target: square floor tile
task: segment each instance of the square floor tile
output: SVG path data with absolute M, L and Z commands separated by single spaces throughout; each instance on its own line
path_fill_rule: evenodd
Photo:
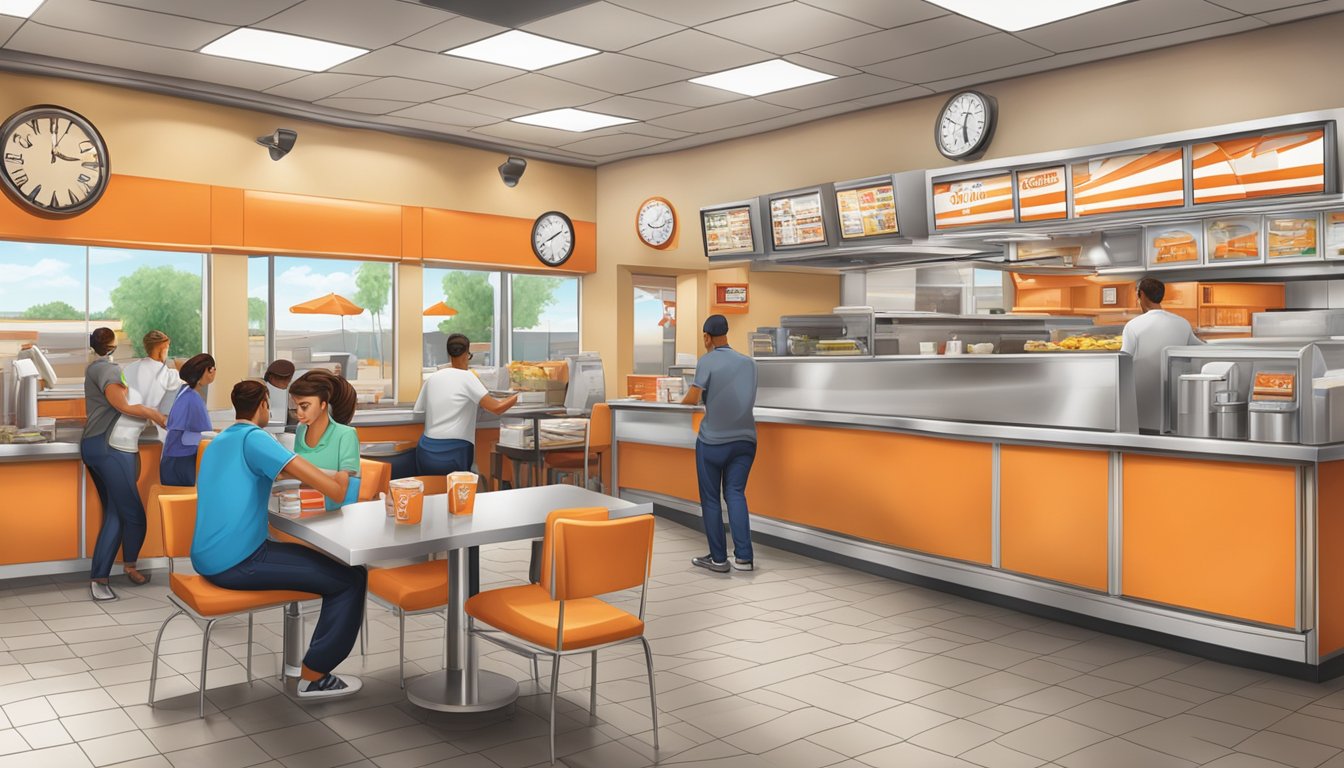
M 997 742 L 1011 749 L 1046 760 L 1053 760 L 1109 738 L 1104 732 L 1058 717 L 1048 717 L 999 737 Z

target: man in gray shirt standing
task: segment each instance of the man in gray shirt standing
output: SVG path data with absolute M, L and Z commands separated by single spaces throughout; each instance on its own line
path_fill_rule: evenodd
M 756 451 L 756 432 L 753 412 L 757 385 L 756 365 L 752 359 L 730 348 L 727 341 L 728 323 L 722 314 L 708 316 L 703 326 L 703 340 L 707 352 L 697 363 L 694 383 L 682 403 L 697 405 L 704 396 L 705 416 L 700 426 L 696 447 L 697 471 L 703 522 L 710 549 L 710 554 L 692 559 L 693 565 L 726 574 L 731 569 L 753 571 L 754 563 L 745 490 Z M 728 560 L 720 500 L 720 494 L 726 502 L 734 547 L 734 559 Z

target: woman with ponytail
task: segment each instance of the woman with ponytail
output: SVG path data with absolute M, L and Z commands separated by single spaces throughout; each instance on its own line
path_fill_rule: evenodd
M 169 486 L 196 486 L 196 456 L 203 432 L 211 430 L 212 426 L 203 397 L 206 387 L 214 381 L 216 376 L 215 360 L 211 355 L 203 353 L 193 357 L 183 364 L 179 372 L 180 379 L 188 386 L 176 398 L 168 416 L 167 433 L 160 464 L 160 483 Z
M 359 442 L 356 430 L 347 425 L 355 410 L 356 393 L 349 382 L 325 370 L 310 370 L 292 382 L 288 390 L 299 424 L 296 431 L 295 453 L 320 468 L 334 472 L 344 470 L 351 475 L 348 493 L 342 504 L 354 503 L 358 499 L 359 485 Z M 328 500 L 328 510 L 340 507 Z

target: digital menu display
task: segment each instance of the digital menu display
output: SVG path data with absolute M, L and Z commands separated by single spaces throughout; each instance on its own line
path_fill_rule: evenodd
M 1285 131 L 1196 143 L 1192 145 L 1193 185 L 1193 202 L 1197 204 L 1325 192 L 1325 132 L 1323 127 L 1303 130 Z
M 707 255 L 712 256 L 755 252 L 757 248 L 753 236 L 751 210 L 749 206 L 743 205 L 709 211 L 702 211 L 702 224 L 705 240 Z
M 844 239 L 849 239 L 899 234 L 896 212 L 894 189 L 890 182 L 836 191 L 840 228 L 840 236 Z
M 1066 169 L 1063 165 L 1027 171 L 1019 171 L 1016 175 L 1019 219 L 1023 221 L 1035 221 L 1061 219 L 1067 218 L 1066 183 Z
M 1184 202 L 1184 177 L 1181 147 L 1165 147 L 1154 150 L 1075 162 L 1072 169 L 1074 213 L 1079 217 L 1182 206 Z
M 770 199 L 770 219 L 774 247 L 778 248 L 813 245 L 824 245 L 827 241 L 823 219 L 821 193 L 817 191 L 798 195 Z
M 1265 216 L 1266 246 L 1266 253 L 1269 260 L 1308 260 L 1318 258 L 1318 220 L 1315 214 L 1294 214 Z
M 1013 178 L 1011 172 L 982 177 L 945 182 L 935 181 L 933 185 L 933 203 L 935 229 L 945 229 L 999 223 L 1014 223 L 1013 192 Z

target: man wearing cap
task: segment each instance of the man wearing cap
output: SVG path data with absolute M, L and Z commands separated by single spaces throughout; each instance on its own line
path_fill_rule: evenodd
M 288 390 L 295 372 L 295 364 L 287 359 L 277 359 L 270 364 L 264 374 L 263 380 L 267 387 L 270 407 L 270 417 L 267 427 L 268 431 L 275 431 L 278 427 L 282 432 L 287 422 L 288 414 Z
M 696 447 L 697 472 L 703 521 L 711 553 L 692 559 L 693 565 L 726 574 L 730 569 L 752 571 L 754 563 L 745 490 L 756 451 L 756 432 L 753 412 L 757 385 L 756 365 L 752 359 L 730 348 L 727 341 L 728 321 L 722 314 L 708 316 L 703 326 L 703 342 L 707 352 L 697 363 L 694 383 L 682 403 L 695 405 L 704 400 L 705 416 L 700 426 Z M 721 496 L 727 502 L 729 522 L 734 546 L 734 558 L 728 559 L 722 517 Z

